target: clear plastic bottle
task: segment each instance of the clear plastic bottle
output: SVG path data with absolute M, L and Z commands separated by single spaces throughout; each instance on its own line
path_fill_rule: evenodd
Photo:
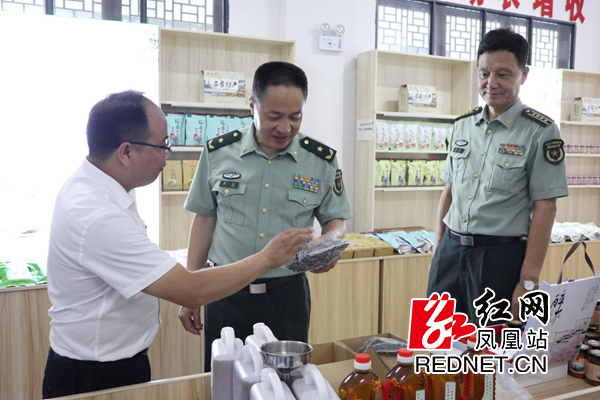
M 397 360 L 398 364 L 390 370 L 386 376 L 386 380 L 383 393 L 384 400 L 429 400 L 427 382 L 423 373 L 415 373 L 414 368 L 414 363 L 413 352 L 407 349 L 400 349 L 398 353 Z
M 463 386 L 461 396 L 466 399 L 475 400 L 495 400 L 496 373 L 490 374 L 476 374 L 469 370 L 467 374 L 463 374 L 462 379 Z M 477 339 L 477 335 L 473 333 L 468 339 L 467 345 L 468 349 L 461 354 L 461 357 L 468 357 L 473 359 L 475 355 L 480 355 L 484 354 L 483 351 L 476 351 L 475 347 Z
M 377 395 L 381 391 L 382 385 L 380 380 L 371 370 L 371 364 L 370 355 L 360 353 L 355 356 L 354 367 L 354 371 L 347 376 L 341 383 L 339 389 L 339 395 L 342 400 L 353 400 L 357 399 L 366 400 L 375 400 Z

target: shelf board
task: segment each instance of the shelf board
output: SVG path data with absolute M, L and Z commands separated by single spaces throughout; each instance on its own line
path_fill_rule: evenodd
M 390 192 L 404 192 L 425 191 L 439 191 L 443 190 L 445 186 L 406 186 L 404 187 L 375 187 L 375 191 Z
M 171 148 L 171 152 L 202 152 L 204 148 L 203 146 L 172 146 Z
M 386 150 L 376 150 L 376 153 L 379 154 L 402 155 L 405 154 L 407 155 L 417 154 L 434 154 L 447 155 L 449 151 L 408 151 Z
M 218 110 L 241 111 L 246 111 L 250 112 L 250 107 L 248 106 L 231 105 L 223 104 L 192 102 L 163 101 L 161 103 L 162 106 L 166 106 L 178 108 L 192 108 L 214 110 Z
M 594 158 L 600 158 L 600 154 L 581 153 L 566 153 L 564 154 L 568 157 L 575 157 Z
M 396 118 L 410 118 L 423 119 L 446 120 L 450 120 L 452 121 L 458 117 L 458 115 L 439 114 L 417 113 L 400 112 L 382 111 L 376 111 L 377 116 L 389 117 Z
M 161 191 L 161 195 L 187 195 L 188 193 L 188 191 Z
M 600 127 L 600 122 L 591 122 L 571 121 L 561 121 L 561 125 L 566 125 L 581 126 Z
M 571 189 L 600 189 L 600 185 L 568 185 L 568 188 Z

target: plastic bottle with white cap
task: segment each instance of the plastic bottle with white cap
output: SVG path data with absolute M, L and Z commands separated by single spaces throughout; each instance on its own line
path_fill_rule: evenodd
M 250 391 L 253 385 L 261 381 L 261 372 L 264 367 L 259 351 L 253 345 L 245 345 L 242 350 L 242 357 L 239 359 L 234 361 L 233 368 L 233 398 L 237 400 L 250 400 Z
M 488 374 L 475 373 L 469 369 L 467 373 L 462 375 L 463 387 L 463 392 L 461 396 L 474 400 L 495 400 L 496 373 Z M 477 334 L 474 334 L 468 337 L 467 348 L 461 355 L 461 357 L 468 357 L 472 359 L 485 353 L 481 350 L 479 351 L 475 350 L 477 340 Z
M 354 371 L 347 376 L 341 383 L 339 389 L 339 397 L 343 400 L 355 399 L 368 400 L 375 400 L 376 396 L 381 390 L 382 387 L 380 379 L 371 371 L 371 363 L 370 356 L 367 354 L 360 353 L 355 356 L 354 367 Z
M 427 383 L 422 373 L 415 373 L 414 368 L 414 361 L 413 352 L 404 348 L 398 351 L 397 360 L 397 365 L 390 370 L 386 376 L 386 381 L 383 390 L 383 399 L 425 400 L 429 399 Z
M 253 334 L 246 337 L 245 341 L 245 345 L 252 345 L 256 347 L 260 351 L 261 346 L 262 344 L 278 340 L 273 334 L 270 328 L 263 323 L 260 322 L 253 325 Z
M 234 361 L 242 357 L 243 340 L 235 338 L 234 330 L 230 327 L 224 327 L 221 331 L 221 337 L 213 341 L 212 345 L 211 372 L 211 398 L 215 400 L 233 400 L 232 374 Z
M 338 396 L 327 380 L 323 376 L 314 364 L 308 364 L 300 368 L 302 378 L 294 381 L 292 385 L 292 391 L 298 400 L 339 400 Z
M 282 382 L 273 368 L 264 368 L 261 372 L 261 382 L 254 384 L 251 389 L 250 396 L 250 400 L 296 400 L 296 399 L 289 388 L 286 383 Z

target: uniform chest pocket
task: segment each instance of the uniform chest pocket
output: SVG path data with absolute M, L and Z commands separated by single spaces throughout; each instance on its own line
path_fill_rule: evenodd
M 237 183 L 236 187 L 224 187 L 220 186 L 220 182 L 218 182 L 213 186 L 212 191 L 217 195 L 218 216 L 222 221 L 239 225 L 243 225 L 244 221 L 244 204 L 246 185 L 245 183 Z
M 526 158 L 523 156 L 513 156 L 511 157 L 499 157 L 495 159 L 492 168 L 492 173 L 488 188 L 491 192 L 497 192 L 507 194 L 515 194 L 526 188 L 528 184 L 526 166 Z
M 288 191 L 288 199 L 285 210 L 286 218 L 289 218 L 294 227 L 303 227 L 307 225 L 314 212 L 314 209 L 318 207 L 321 201 L 319 195 L 314 193 L 293 188 L 289 188 Z
M 470 152 L 470 149 L 460 148 L 456 148 L 456 150 L 464 150 L 461 152 L 453 152 L 452 159 L 453 157 L 453 175 L 452 177 L 454 182 L 460 183 L 464 182 L 463 181 Z

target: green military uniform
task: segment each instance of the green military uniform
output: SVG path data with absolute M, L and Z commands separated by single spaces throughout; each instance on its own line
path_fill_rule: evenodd
M 271 158 L 261 151 L 255 139 L 254 125 L 239 131 L 235 131 L 208 141 L 195 174 L 185 206 L 187 210 L 205 216 L 217 216 L 217 221 L 208 257 L 218 265 L 230 264 L 261 251 L 271 238 L 289 228 L 312 227 L 315 216 L 322 226 L 334 219 L 350 219 L 352 215 L 335 155 L 336 151 L 301 133 L 296 135 L 286 149 Z M 265 322 L 279 339 L 307 340 L 310 311 L 310 296 L 306 276 L 282 268 L 267 271 L 259 282 L 268 284 L 267 293 L 251 294 L 245 289 L 230 297 L 205 306 L 205 318 L 206 368 L 209 364 L 211 342 L 219 336 L 222 326 L 233 326 L 237 336 L 243 339 L 252 332 L 252 325 L 257 322 Z
M 501 242 L 506 238 L 527 237 L 531 222 L 534 201 L 568 196 L 563 144 L 558 127 L 551 119 L 528 107 L 519 100 L 497 119 L 489 122 L 487 108 L 479 107 L 456 119 L 450 143 L 450 149 L 442 176 L 443 181 L 452 186 L 452 204 L 443 221 L 449 229 L 460 234 L 479 235 L 487 243 Z M 467 239 L 463 245 L 445 234 L 435 254 L 429 278 L 428 293 L 447 291 L 458 300 L 460 311 L 465 312 L 474 320 L 475 315 L 472 301 L 481 295 L 485 287 L 491 287 L 496 293 L 496 297 L 511 300 L 514 288 L 518 281 L 527 244 L 525 240 L 478 246 L 471 246 Z

